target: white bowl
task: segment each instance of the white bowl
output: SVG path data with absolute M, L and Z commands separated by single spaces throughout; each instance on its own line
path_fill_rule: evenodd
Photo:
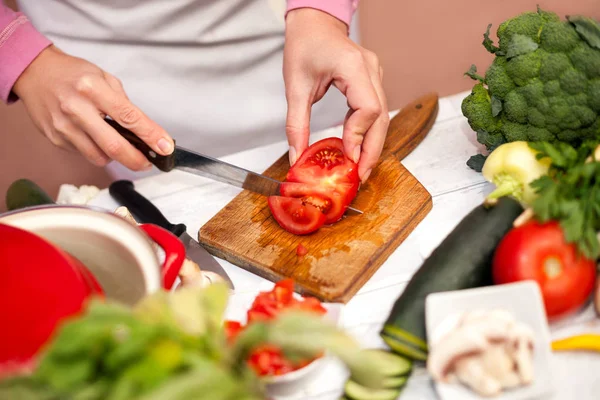
M 554 387 L 551 366 L 551 339 L 547 319 L 539 286 L 533 281 L 522 282 L 471 289 L 436 293 L 426 296 L 426 327 L 428 344 L 435 345 L 437 338 L 450 328 L 455 321 L 457 316 L 465 312 L 481 309 L 503 309 L 511 313 L 517 321 L 527 324 L 534 331 L 534 379 L 531 385 L 520 387 L 512 390 L 508 390 L 490 399 L 497 400 L 519 400 L 545 398 L 554 391 Z M 441 400 L 481 400 L 485 398 L 460 383 L 445 383 L 435 382 L 436 389 Z
M 268 395 L 273 396 L 289 396 L 307 386 L 308 382 L 314 378 L 320 373 L 322 369 L 332 357 L 326 352 L 323 356 L 315 360 L 302 368 L 282 375 L 274 376 L 268 376 L 261 378 L 265 384 Z M 337 325 L 339 321 L 342 307 L 340 303 L 323 303 L 322 306 L 328 310 L 324 317 Z
M 267 376 L 260 378 L 264 383 L 268 396 L 290 396 L 306 387 L 311 380 L 318 375 L 333 357 L 326 352 L 323 356 L 315 360 L 302 368 L 282 375 L 274 376 Z M 273 289 L 271 284 L 259 289 L 246 292 L 241 292 L 233 293 L 229 300 L 228 309 L 224 319 L 236 320 L 244 324 L 246 323 L 246 312 L 259 292 Z M 322 303 L 322 305 L 328 312 L 323 316 L 337 326 L 340 320 L 343 304 L 339 303 Z M 302 298 L 296 292 L 293 297 Z

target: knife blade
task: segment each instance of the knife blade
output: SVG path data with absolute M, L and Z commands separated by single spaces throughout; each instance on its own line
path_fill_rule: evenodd
M 210 271 L 220 275 L 233 290 L 234 288 L 233 282 L 220 264 L 210 253 L 188 234 L 186 225 L 182 223 L 176 224 L 172 224 L 151 201 L 135 190 L 133 182 L 126 180 L 120 180 L 112 183 L 109 187 L 109 193 L 113 198 L 124 206 L 142 223 L 149 223 L 157 225 L 169 231 L 179 238 L 184 245 L 186 252 L 186 257 L 198 264 L 201 270 Z
M 136 135 L 108 117 L 104 120 L 141 152 L 154 165 L 161 171 L 166 172 L 176 169 L 212 179 L 266 196 L 280 196 L 280 181 L 274 179 L 208 156 L 177 146 L 171 155 L 165 156 L 157 154 L 144 142 Z M 346 211 L 352 214 L 361 214 L 364 212 L 349 206 Z

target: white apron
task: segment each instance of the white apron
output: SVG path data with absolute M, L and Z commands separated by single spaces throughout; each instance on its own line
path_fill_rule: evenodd
M 282 71 L 285 0 L 19 0 L 18 5 L 37 28 L 65 52 L 86 59 L 119 78 L 132 102 L 169 132 L 179 145 L 216 157 L 285 139 L 285 118 L 287 109 Z M 347 110 L 346 99 L 333 87 L 324 98 L 312 107 L 311 130 L 320 130 L 342 122 Z M 149 173 L 134 173 L 113 161 L 107 168 L 115 179 L 136 179 L 159 171 L 155 168 Z

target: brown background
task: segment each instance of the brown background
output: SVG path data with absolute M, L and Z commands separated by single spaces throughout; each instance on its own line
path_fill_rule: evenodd
M 560 15 L 581 13 L 600 19 L 600 0 L 434 0 L 407 1 L 397 0 L 361 0 L 359 12 L 359 20 L 362 45 L 378 53 L 384 69 L 384 83 L 390 109 L 398 108 L 415 97 L 430 91 L 436 91 L 442 96 L 470 89 L 474 82 L 462 75 L 473 62 L 482 73 L 493 59 L 481 46 L 482 36 L 488 23 L 493 23 L 493 33 L 500 22 L 523 11 L 535 10 L 537 4 Z M 10 183 L 21 177 L 32 179 L 55 197 L 61 183 L 90 184 L 105 188 L 110 180 L 102 169 L 93 167 L 77 155 L 70 154 L 55 148 L 37 132 L 20 103 L 8 107 L 0 102 L 0 134 L 3 140 L 0 150 L 0 210 L 4 210 L 4 194 Z

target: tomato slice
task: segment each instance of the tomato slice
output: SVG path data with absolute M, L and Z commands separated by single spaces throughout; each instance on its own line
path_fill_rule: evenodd
M 287 175 L 286 180 L 290 182 L 299 182 L 330 186 L 342 183 L 359 184 L 358 165 L 344 154 L 342 139 L 334 137 L 320 140 L 307 148 L 289 171 Z
M 303 203 L 301 199 L 289 197 L 275 196 L 268 197 L 268 204 L 273 216 L 280 226 L 290 233 L 298 235 L 305 235 L 316 231 L 325 223 L 326 217 L 319 209 L 309 204 Z
M 495 284 L 503 284 L 526 280 L 533 280 L 537 282 L 541 290 L 547 315 L 550 320 L 570 314 L 583 306 L 586 302 L 593 290 L 596 277 L 596 265 L 595 260 L 591 260 L 578 253 L 574 244 L 566 242 L 562 229 L 556 221 L 541 224 L 536 221 L 532 221 L 510 230 L 504 237 L 496 249 L 492 265 L 493 276 Z
M 303 204 L 309 204 L 314 206 L 324 213 L 326 217 L 325 224 L 331 224 L 341 219 L 350 203 L 356 195 L 358 188 L 358 184 L 346 183 L 341 183 L 334 185 L 316 185 L 308 183 L 296 182 L 282 182 L 280 186 L 280 192 L 282 196 L 289 197 L 300 198 Z

